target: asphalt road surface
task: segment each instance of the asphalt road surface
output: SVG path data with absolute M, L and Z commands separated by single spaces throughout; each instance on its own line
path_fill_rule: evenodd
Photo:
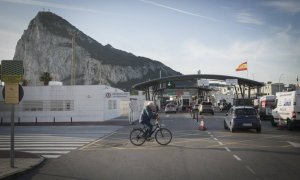
M 161 114 L 162 123 L 173 132 L 173 140 L 169 145 L 165 146 L 160 145 L 154 140 L 150 141 L 139 147 L 131 144 L 128 138 L 131 129 L 136 125 L 124 127 L 100 137 L 66 154 L 54 159 L 47 159 L 45 163 L 38 168 L 31 171 L 17 178 L 18 179 L 50 180 L 55 179 L 59 180 L 110 179 L 116 180 L 121 179 L 136 180 L 172 179 L 170 180 L 209 179 L 223 179 L 227 180 L 238 179 L 264 179 L 269 180 L 284 179 L 295 180 L 300 178 L 300 130 L 291 131 L 285 130 L 278 130 L 267 121 L 262 122 L 262 132 L 258 133 L 254 130 L 239 131 L 232 133 L 224 129 L 223 123 L 224 115 L 216 113 L 214 116 L 209 115 L 204 116 L 205 124 L 208 130 L 204 131 L 198 130 L 199 124 L 186 113 L 179 113 L 175 114 Z

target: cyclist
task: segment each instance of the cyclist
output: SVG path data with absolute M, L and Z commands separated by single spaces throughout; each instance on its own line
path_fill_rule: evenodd
M 151 101 L 149 102 L 148 102 L 144 109 L 143 109 L 140 120 L 138 121 L 142 124 L 147 126 L 147 130 L 145 135 L 148 140 L 151 136 L 151 134 L 153 127 L 153 126 L 150 122 L 151 119 L 155 119 L 158 115 L 159 114 L 153 112 L 157 109 L 156 108 L 155 104 Z

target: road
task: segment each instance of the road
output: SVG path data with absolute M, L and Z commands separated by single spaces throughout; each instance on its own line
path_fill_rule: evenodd
M 162 123 L 173 132 L 173 140 L 169 145 L 165 146 L 158 145 L 155 141 L 146 142 L 143 146 L 139 147 L 132 145 L 128 139 L 129 133 L 133 126 L 126 126 L 82 146 L 66 154 L 54 159 L 48 159 L 41 167 L 21 176 L 16 179 L 33 179 L 38 180 L 56 179 L 60 180 L 71 179 L 128 179 L 132 180 L 137 179 L 149 180 L 158 179 L 176 179 L 180 180 L 197 179 L 226 179 L 230 180 L 235 179 L 268 179 L 272 180 L 281 179 L 299 179 L 300 175 L 300 133 L 299 129 L 294 131 L 282 130 L 278 130 L 270 125 L 268 121 L 263 121 L 262 133 L 257 133 L 253 130 L 239 131 L 232 133 L 224 129 L 223 124 L 223 114 L 216 113 L 215 116 L 204 116 L 207 131 L 199 131 L 197 122 L 191 119 L 189 114 L 178 113 L 176 114 L 161 114 Z

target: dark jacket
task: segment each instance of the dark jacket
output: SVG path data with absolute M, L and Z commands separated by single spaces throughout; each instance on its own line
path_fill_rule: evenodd
M 150 122 L 150 120 L 156 118 L 157 115 L 156 114 L 152 112 L 152 110 L 150 106 L 146 106 L 143 110 L 141 116 L 141 117 L 140 123 L 146 122 Z

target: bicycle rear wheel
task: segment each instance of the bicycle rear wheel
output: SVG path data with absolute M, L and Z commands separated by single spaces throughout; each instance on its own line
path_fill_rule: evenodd
M 160 128 L 160 129 L 156 131 L 155 136 L 155 138 L 158 144 L 159 143 L 161 145 L 166 145 L 170 143 L 172 139 L 172 134 L 170 130 L 165 128 Z
M 130 142 L 134 145 L 138 146 L 142 145 L 145 141 L 146 140 L 144 136 L 143 138 L 144 132 L 142 129 L 133 129 L 130 134 Z

